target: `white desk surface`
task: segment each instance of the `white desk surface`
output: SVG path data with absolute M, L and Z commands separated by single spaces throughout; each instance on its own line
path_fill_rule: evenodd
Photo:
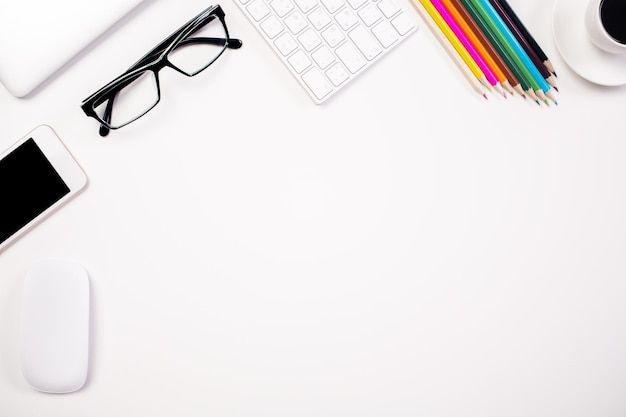
M 399 0 L 420 23 L 421 29 L 325 105 L 315 106 L 231 0 L 222 2 L 231 35 L 245 41 L 242 49 L 228 52 L 200 77 L 189 79 L 169 70 L 161 72 L 162 101 L 146 118 L 100 139 L 96 122 L 82 115 L 80 102 L 209 3 L 196 0 L 153 0 L 90 48 L 35 95 L 18 100 L 0 88 L 0 144 L 4 149 L 40 123 L 52 125 L 91 179 L 87 189 L 0 255 L 0 415 L 13 417 L 330 416 L 614 417 L 626 414 L 626 152 L 624 113 L 626 89 L 595 87 L 572 72 L 558 54 L 551 33 L 553 0 L 511 2 L 552 60 L 559 76 L 559 106 L 540 106 L 520 98 L 481 97 L 474 93 L 408 1 Z M 69 395 L 40 394 L 29 387 L 20 374 L 19 337 L 22 282 L 29 264 L 49 256 L 79 260 L 89 272 L 92 288 L 91 369 L 83 390 Z

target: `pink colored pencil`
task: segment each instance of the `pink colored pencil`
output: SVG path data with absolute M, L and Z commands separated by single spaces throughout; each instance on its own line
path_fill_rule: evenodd
M 483 72 L 484 72 L 485 76 L 491 85 L 496 86 L 500 84 L 496 76 L 470 41 L 440 0 L 431 0 L 431 2 L 436 9 L 447 24 Z

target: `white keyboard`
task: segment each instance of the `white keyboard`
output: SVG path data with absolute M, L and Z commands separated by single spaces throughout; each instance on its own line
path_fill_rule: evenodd
M 393 0 L 234 0 L 315 102 L 322 103 L 416 30 L 417 26 L 410 16 Z

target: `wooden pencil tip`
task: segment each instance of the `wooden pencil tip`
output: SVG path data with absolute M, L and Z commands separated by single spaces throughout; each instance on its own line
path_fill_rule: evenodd
M 486 94 L 483 94 L 483 96 L 487 101 L 488 99 L 488 98 Z

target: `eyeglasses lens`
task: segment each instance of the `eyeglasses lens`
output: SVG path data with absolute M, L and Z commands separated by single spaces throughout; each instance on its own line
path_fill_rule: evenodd
M 131 82 L 126 85 L 114 95 L 99 105 L 94 109 L 101 120 L 107 120 L 110 125 L 115 128 L 123 126 L 135 120 L 140 117 L 156 105 L 159 99 L 159 93 L 155 74 L 151 71 L 145 71 Z
M 214 18 L 197 31 L 181 42 L 168 54 L 168 59 L 170 63 L 181 71 L 190 76 L 195 75 L 206 68 L 212 63 L 222 54 L 226 47 L 227 37 L 225 28 L 222 24 L 218 17 Z

